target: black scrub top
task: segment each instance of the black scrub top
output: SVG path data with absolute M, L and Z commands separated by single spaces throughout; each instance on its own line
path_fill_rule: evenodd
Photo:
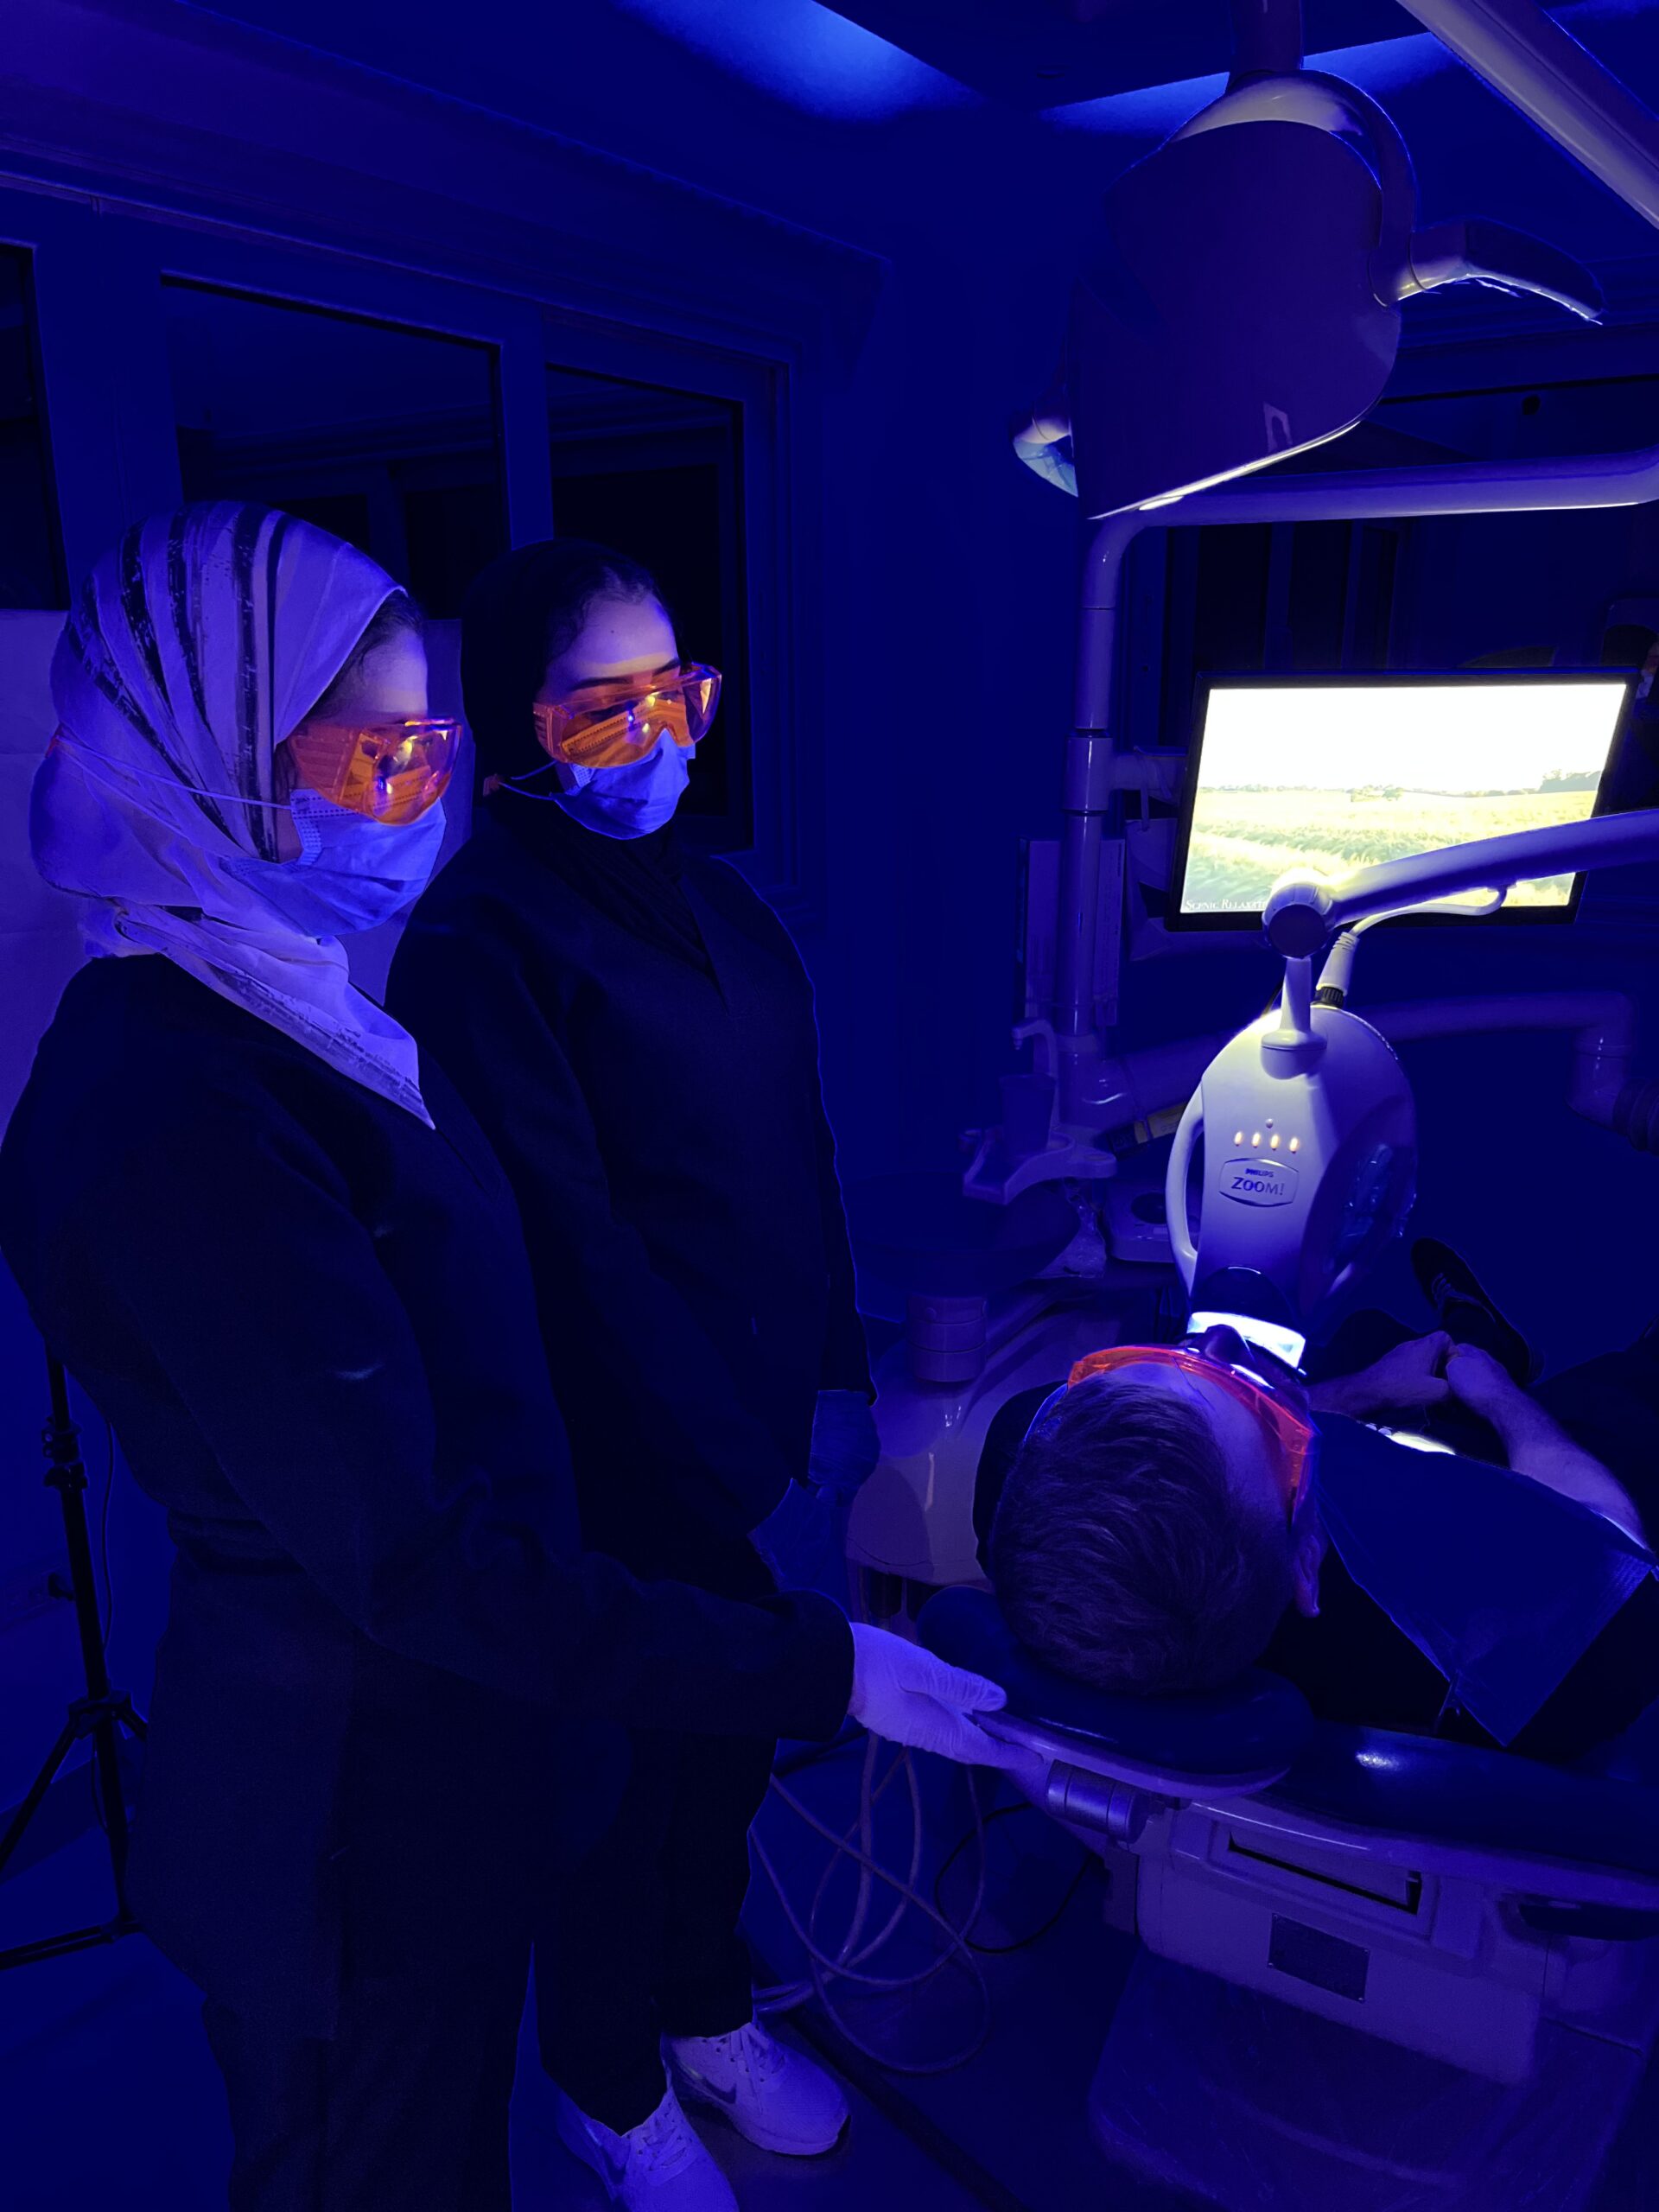
M 546 804 L 499 798 L 414 911 L 393 965 L 387 1004 L 461 1090 L 503 1163 L 519 1203 L 537 1287 L 548 1361 L 570 1437 L 586 1540 L 651 1573 L 695 1571 L 709 1546 L 729 1545 L 760 1522 L 806 1468 L 815 1401 L 820 1389 L 872 1389 L 830 1132 L 823 1107 L 812 990 L 791 938 L 767 905 L 724 862 L 677 855 L 658 832 L 664 880 L 647 880 L 644 907 L 594 894 L 596 836 Z
M 289 1999 L 325 2028 L 343 1956 L 365 1973 L 399 1974 L 493 1941 L 562 1815 L 593 1789 L 610 1730 L 574 1728 L 563 1714 L 717 1732 L 831 1736 L 847 1710 L 851 1637 L 837 1608 L 810 1595 L 739 1608 L 674 1583 L 644 1588 L 610 1559 L 580 1553 L 567 1440 L 546 1373 L 530 1273 L 512 1194 L 486 1141 L 435 1065 L 422 1067 L 433 1130 L 155 956 L 96 961 L 71 981 L 0 1151 L 0 1242 L 43 1335 L 114 1427 L 136 1479 L 166 1510 L 177 1551 L 130 1874 L 135 1905 L 162 1948 L 210 1992 Z

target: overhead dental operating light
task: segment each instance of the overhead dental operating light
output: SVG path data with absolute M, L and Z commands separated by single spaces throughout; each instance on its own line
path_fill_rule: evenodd
M 1015 436 L 1016 452 L 1040 474 L 1076 492 L 1086 518 L 1154 508 L 1336 438 L 1358 423 L 1380 398 L 1398 352 L 1402 300 L 1448 283 L 1471 282 L 1545 298 L 1589 321 L 1604 304 L 1596 280 L 1563 252 L 1498 223 L 1473 219 L 1420 228 L 1412 160 L 1394 124 L 1364 92 L 1331 76 L 1294 69 L 1281 73 L 1236 73 L 1226 92 L 1117 180 L 1107 192 L 1092 249 L 1074 288 L 1062 367 L 1052 390 Z

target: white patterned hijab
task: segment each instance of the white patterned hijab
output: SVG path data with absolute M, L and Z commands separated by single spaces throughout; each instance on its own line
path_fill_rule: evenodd
M 48 881 L 86 900 L 82 939 L 92 957 L 160 954 L 363 1084 L 425 1120 L 414 1039 L 351 983 L 345 950 L 336 939 L 306 937 L 286 923 L 259 893 L 260 863 L 277 867 L 272 755 L 340 672 L 374 615 L 400 587 L 363 553 L 309 524 L 257 505 L 214 502 L 136 524 L 86 579 L 55 652 L 50 678 L 60 727 L 32 785 L 30 830 L 35 865 Z

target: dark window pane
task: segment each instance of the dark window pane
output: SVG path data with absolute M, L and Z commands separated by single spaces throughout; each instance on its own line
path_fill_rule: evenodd
M 1267 670 L 1315 672 L 1383 667 L 1388 657 L 1398 535 L 1394 527 L 1335 522 L 1301 523 L 1275 531 L 1266 525 L 1227 525 L 1171 531 L 1166 585 L 1161 742 L 1179 747 L 1190 741 L 1194 678 Z
M 35 348 L 29 255 L 18 248 L 0 248 L 0 608 L 50 609 L 65 604 L 61 558 Z
M 1262 664 L 1271 533 L 1266 526 L 1242 525 L 1205 530 L 1198 533 L 1198 594 L 1194 629 L 1194 671 L 1237 671 L 1259 668 Z
M 685 657 L 719 667 L 724 678 L 720 711 L 711 738 L 701 747 L 681 813 L 701 842 L 717 849 L 741 849 L 753 839 L 748 650 L 741 501 L 741 407 L 738 403 L 550 368 L 548 380 L 555 526 L 560 536 L 594 539 L 633 557 L 656 575 Z
M 1291 665 L 1297 670 L 1328 671 L 1343 666 L 1344 620 L 1347 600 L 1351 526 L 1344 521 L 1300 524 L 1293 531 L 1288 584 L 1287 633 Z
M 178 283 L 164 285 L 181 470 L 186 499 L 247 498 L 289 512 L 357 544 L 410 590 L 429 616 L 454 618 L 472 576 L 505 546 L 505 505 L 497 436 L 494 351 L 478 344 Z

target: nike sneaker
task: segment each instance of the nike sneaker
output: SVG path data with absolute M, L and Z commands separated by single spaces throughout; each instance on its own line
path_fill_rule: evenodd
M 730 2034 L 709 2037 L 668 2037 L 664 2044 L 671 2075 L 683 2101 L 721 2113 L 746 2139 L 767 2151 L 791 2156 L 813 2156 L 831 2150 L 847 2125 L 849 2107 L 840 2088 L 828 2072 L 802 2053 L 780 2044 L 757 2023 L 751 2022 Z
M 1524 1336 L 1504 1317 L 1462 1258 L 1446 1244 L 1425 1237 L 1413 1243 L 1411 1262 L 1420 1286 L 1442 1325 L 1457 1341 L 1471 1344 L 1490 1352 L 1522 1389 L 1536 1379 L 1540 1366 Z

